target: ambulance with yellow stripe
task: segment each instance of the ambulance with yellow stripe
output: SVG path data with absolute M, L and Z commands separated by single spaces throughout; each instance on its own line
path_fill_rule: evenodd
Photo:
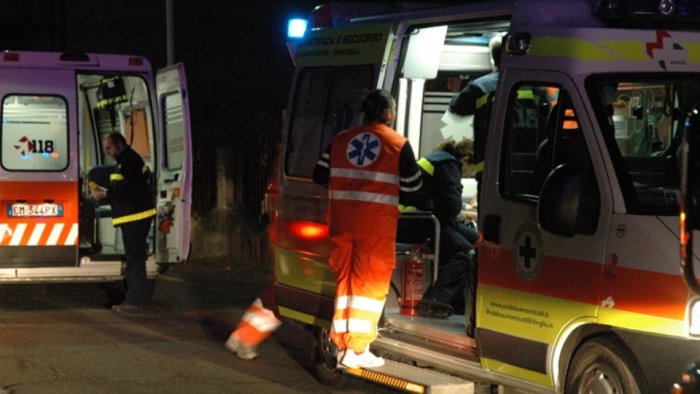
M 506 392 L 601 393 L 668 393 L 689 363 L 700 357 L 700 306 L 693 266 L 699 262 L 692 249 L 684 248 L 685 263 L 681 265 L 680 244 L 693 246 L 679 225 L 682 181 L 696 187 L 698 180 L 685 175 L 683 135 L 700 100 L 700 1 L 524 0 L 476 2 L 449 6 L 422 4 L 328 4 L 314 9 L 303 37 L 289 43 L 296 67 L 284 132 L 277 187 L 270 199 L 275 298 L 279 315 L 312 326 L 316 341 L 316 365 L 321 381 L 341 385 L 350 374 L 412 392 L 470 392 L 494 385 Z M 477 224 L 479 231 L 476 296 L 476 330 L 473 338 L 466 334 L 466 316 L 457 314 L 443 320 L 418 316 L 406 304 L 417 284 L 405 280 L 419 258 L 425 288 L 439 271 L 431 213 L 403 214 L 399 227 L 413 226 L 426 231 L 427 252 L 400 254 L 373 351 L 389 360 L 385 367 L 365 370 L 336 370 L 336 349 L 327 337 L 333 309 L 335 279 L 327 263 L 329 251 L 326 216 L 326 190 L 310 181 L 314 164 L 335 133 L 359 122 L 359 105 L 364 93 L 375 88 L 389 89 L 397 100 L 396 131 L 408 137 L 419 159 L 447 138 L 473 137 L 473 119 L 452 114 L 448 109 L 450 100 L 470 81 L 491 71 L 488 43 L 491 37 L 505 33 L 498 87 L 492 97 L 486 154 L 480 186 Z M 465 208 L 473 207 L 473 180 L 464 179 Z
M 98 203 L 90 199 L 90 185 L 108 185 L 117 163 L 102 150 L 102 140 L 108 133 L 119 132 L 144 159 L 152 180 L 151 187 L 158 215 L 149 236 L 148 276 L 152 279 L 170 264 L 184 262 L 189 247 L 190 195 L 192 170 L 188 104 L 184 67 L 180 64 L 155 73 L 147 59 L 137 56 L 73 53 L 48 53 L 4 51 L 0 58 L 0 283 L 27 282 L 100 282 L 120 280 L 123 276 L 125 260 L 124 247 L 108 203 Z

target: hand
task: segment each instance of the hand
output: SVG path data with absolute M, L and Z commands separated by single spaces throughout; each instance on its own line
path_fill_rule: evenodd
M 91 197 L 96 200 L 100 200 L 107 197 L 107 195 L 106 188 L 102 187 L 98 185 L 94 185 L 94 187 L 91 187 Z

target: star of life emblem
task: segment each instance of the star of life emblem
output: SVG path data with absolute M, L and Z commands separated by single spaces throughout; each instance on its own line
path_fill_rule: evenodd
M 381 143 L 378 137 L 374 134 L 370 132 L 362 132 L 349 141 L 346 152 L 346 156 L 350 163 L 357 167 L 367 167 L 376 161 L 380 155 L 381 147 Z

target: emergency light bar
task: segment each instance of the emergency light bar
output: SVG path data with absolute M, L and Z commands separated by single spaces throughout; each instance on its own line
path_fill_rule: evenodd
M 287 37 L 291 39 L 300 39 L 304 37 L 305 32 L 307 28 L 307 20 L 299 18 L 293 18 L 288 21 Z

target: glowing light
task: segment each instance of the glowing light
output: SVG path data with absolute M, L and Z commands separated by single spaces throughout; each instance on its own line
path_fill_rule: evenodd
M 288 38 L 292 38 L 296 39 L 303 38 L 307 27 L 307 22 L 305 19 L 297 18 L 293 18 L 288 21 L 288 25 L 287 34 Z
M 328 229 L 327 225 L 318 223 L 310 222 L 295 222 L 290 225 L 290 229 L 295 236 L 307 240 L 319 240 L 328 237 Z

